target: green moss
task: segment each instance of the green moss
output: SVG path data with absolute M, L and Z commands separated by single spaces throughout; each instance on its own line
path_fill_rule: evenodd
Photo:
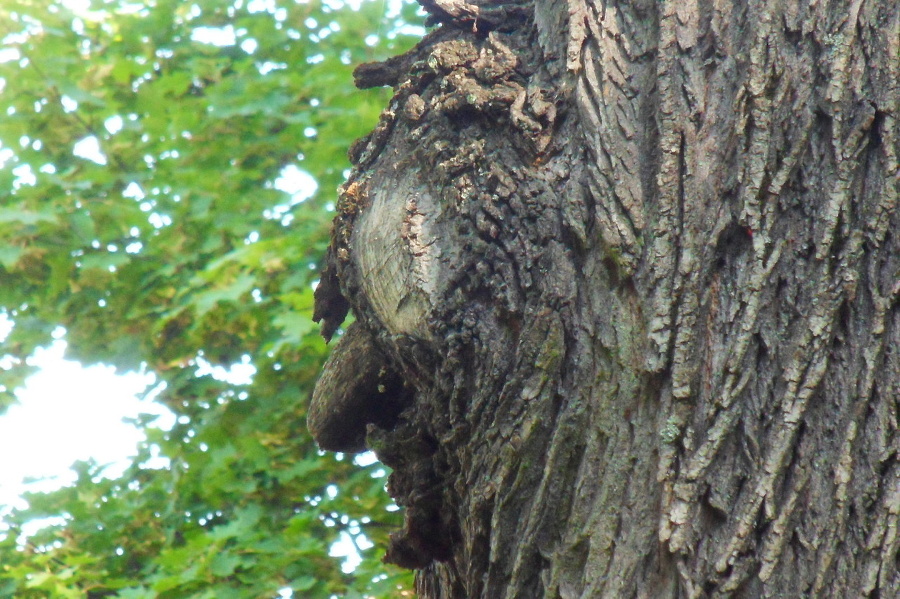
M 673 416 L 668 419 L 666 423 L 660 431 L 660 437 L 662 442 L 666 444 L 672 444 L 679 438 L 681 431 L 676 418 Z

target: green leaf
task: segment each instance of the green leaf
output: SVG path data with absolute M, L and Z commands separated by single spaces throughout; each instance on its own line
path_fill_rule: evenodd
M 143 586 L 139 587 L 130 587 L 119 591 L 115 596 L 121 599 L 155 599 L 158 597 L 157 593 Z
M 252 505 L 239 510 L 228 524 L 216 527 L 209 535 L 211 539 L 218 540 L 225 540 L 236 537 L 239 537 L 254 529 L 262 514 L 259 506 Z
M 0 265 L 8 269 L 13 268 L 25 252 L 22 248 L 11 246 L 0 246 Z
M 38 211 L 25 208 L 20 205 L 16 207 L 0 207 L 0 224 L 7 223 L 18 223 L 26 225 L 32 225 L 43 222 L 51 222 L 55 221 L 55 216 L 52 212 L 44 210 Z
M 93 221 L 89 215 L 83 211 L 79 211 L 69 215 L 69 223 L 79 243 L 88 245 L 96 239 L 96 230 Z
M 317 579 L 311 576 L 302 576 L 291 580 L 290 586 L 293 590 L 298 591 L 307 591 L 313 588 L 317 583 Z
M 213 558 L 210 565 L 210 570 L 215 576 L 222 577 L 230 576 L 242 562 L 242 559 L 238 556 L 227 553 L 218 553 Z
M 129 255 L 123 252 L 104 252 L 100 253 L 90 254 L 81 259 L 81 268 L 85 270 L 95 269 L 99 269 L 107 271 L 112 267 L 117 268 L 127 263 L 132 259 Z
M 307 312 L 302 313 L 287 313 L 279 314 L 272 322 L 284 331 L 285 339 L 288 342 L 299 343 L 304 336 L 317 329 L 311 318 L 311 314 Z
M 255 277 L 249 274 L 242 274 L 227 282 L 221 282 L 213 288 L 196 294 L 191 302 L 197 311 L 198 316 L 202 316 L 210 311 L 220 302 L 236 302 L 253 289 L 257 282 Z
M 36 588 L 42 586 L 52 578 L 52 574 L 47 572 L 39 572 L 39 573 L 32 575 L 26 583 L 26 587 L 31 588 Z

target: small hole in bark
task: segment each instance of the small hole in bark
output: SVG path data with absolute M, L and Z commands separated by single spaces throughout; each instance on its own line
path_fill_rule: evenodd
M 840 306 L 836 318 L 836 329 L 832 338 L 832 348 L 838 348 L 844 344 L 849 332 L 849 328 L 851 321 L 850 307 L 847 301 L 843 301 Z
M 794 46 L 798 46 L 802 40 L 802 32 L 798 29 L 793 29 L 786 25 L 785 25 L 783 30 L 784 34 L 785 40 L 790 45 Z
M 708 525 L 710 531 L 723 526 L 727 523 L 728 519 L 727 513 L 714 505 L 708 490 L 700 503 L 701 509 L 701 520 Z
M 451 113 L 446 114 L 448 121 L 455 131 L 462 131 L 479 122 L 482 114 L 473 106 L 464 105 L 459 107 Z
M 833 262 L 837 262 L 840 258 L 841 254 L 846 246 L 847 238 L 842 232 L 845 227 L 845 216 L 842 210 L 837 219 L 828 253 Z
M 371 404 L 373 408 L 368 421 L 384 429 L 391 429 L 395 427 L 403 409 L 413 402 L 413 393 L 405 384 L 402 378 L 392 371 L 382 377 L 382 381 L 376 388 Z
M 756 365 L 757 367 L 757 372 L 766 372 L 769 351 L 767 346 L 761 335 L 757 334 L 753 335 L 757 345 Z
M 887 477 L 889 472 L 896 464 L 897 460 L 897 456 L 896 452 L 892 452 L 894 453 L 889 454 L 884 461 L 880 463 L 879 468 L 879 477 L 883 480 L 888 480 Z
M 879 110 L 875 110 L 873 121 L 870 127 L 869 133 L 870 151 L 882 145 L 883 142 L 882 137 L 882 130 L 885 117 L 885 112 Z
M 613 258 L 607 256 L 603 258 L 602 263 L 606 268 L 610 277 L 610 283 L 613 288 L 618 287 L 621 283 L 619 275 L 619 266 Z
M 731 222 L 720 234 L 716 246 L 716 268 L 721 269 L 727 265 L 735 263 L 743 254 L 749 250 L 752 244 L 752 232 L 749 228 L 739 225 L 735 222 Z

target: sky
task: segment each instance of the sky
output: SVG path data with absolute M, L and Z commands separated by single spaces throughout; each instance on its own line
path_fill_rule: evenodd
M 136 417 L 142 413 L 159 414 L 157 425 L 167 429 L 174 424 L 174 415 L 163 406 L 150 400 L 141 400 L 138 396 L 155 383 L 153 374 L 129 373 L 117 374 L 111 366 L 99 365 L 85 367 L 76 362 L 64 359 L 65 341 L 57 340 L 50 347 L 39 349 L 28 361 L 40 368 L 17 392 L 18 403 L 13 405 L 0 418 L 0 507 L 0 516 L 10 506 L 24 506 L 20 496 L 24 490 L 48 490 L 74 481 L 75 477 L 70 467 L 75 461 L 93 459 L 102 464 L 109 464 L 109 475 L 121 474 L 143 437 L 142 433 L 123 419 Z M 47 478 L 29 485 L 24 480 L 30 478 Z
M 158 414 L 155 425 L 166 430 L 175 424 L 175 416 L 168 409 L 152 400 L 152 392 L 147 399 L 140 399 L 148 390 L 152 390 L 156 381 L 152 373 L 117 373 L 113 367 L 105 365 L 86 366 L 64 358 L 66 344 L 61 333 L 53 344 L 36 352 L 28 361 L 39 368 L 16 393 L 18 402 L 0 417 L 0 518 L 13 507 L 27 507 L 21 496 L 24 491 L 48 491 L 76 481 L 71 467 L 74 461 L 92 459 L 107 465 L 106 474 L 117 477 L 125 470 L 135 454 L 138 443 L 144 439 L 143 433 L 126 421 L 141 414 Z M 248 362 L 237 363 L 229 371 L 200 361 L 197 375 L 207 374 L 235 383 L 248 383 L 256 371 Z M 345 534 L 331 547 L 330 556 L 344 558 L 342 566 L 345 572 L 352 572 L 361 561 L 352 538 Z M 357 457 L 356 464 L 365 465 L 375 462 L 375 456 L 369 452 Z M 8 333 L 9 324 L 0 320 L 0 343 Z M 365 547 L 369 542 L 363 537 L 355 541 Z M 41 527 L 40 521 L 34 523 L 34 530 Z M 158 467 L 166 467 L 163 458 Z

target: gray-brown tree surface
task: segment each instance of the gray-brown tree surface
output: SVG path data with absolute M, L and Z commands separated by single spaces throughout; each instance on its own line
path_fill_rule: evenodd
M 484 2 L 429 0 L 424 4 L 439 26 L 407 55 L 356 71 L 359 86 L 393 85 L 396 93 L 376 130 L 350 150 L 356 167 L 341 193 L 329 256 L 317 294 L 317 317 L 330 337 L 351 308 L 357 320 L 338 343 L 314 395 L 309 427 L 328 450 L 360 451 L 367 444 L 393 469 L 388 490 L 405 509 L 406 526 L 393 537 L 386 559 L 418 569 L 418 593 L 427 598 L 896 597 L 900 586 L 900 213 L 898 209 L 900 6 L 895 0 L 683 0 Z

